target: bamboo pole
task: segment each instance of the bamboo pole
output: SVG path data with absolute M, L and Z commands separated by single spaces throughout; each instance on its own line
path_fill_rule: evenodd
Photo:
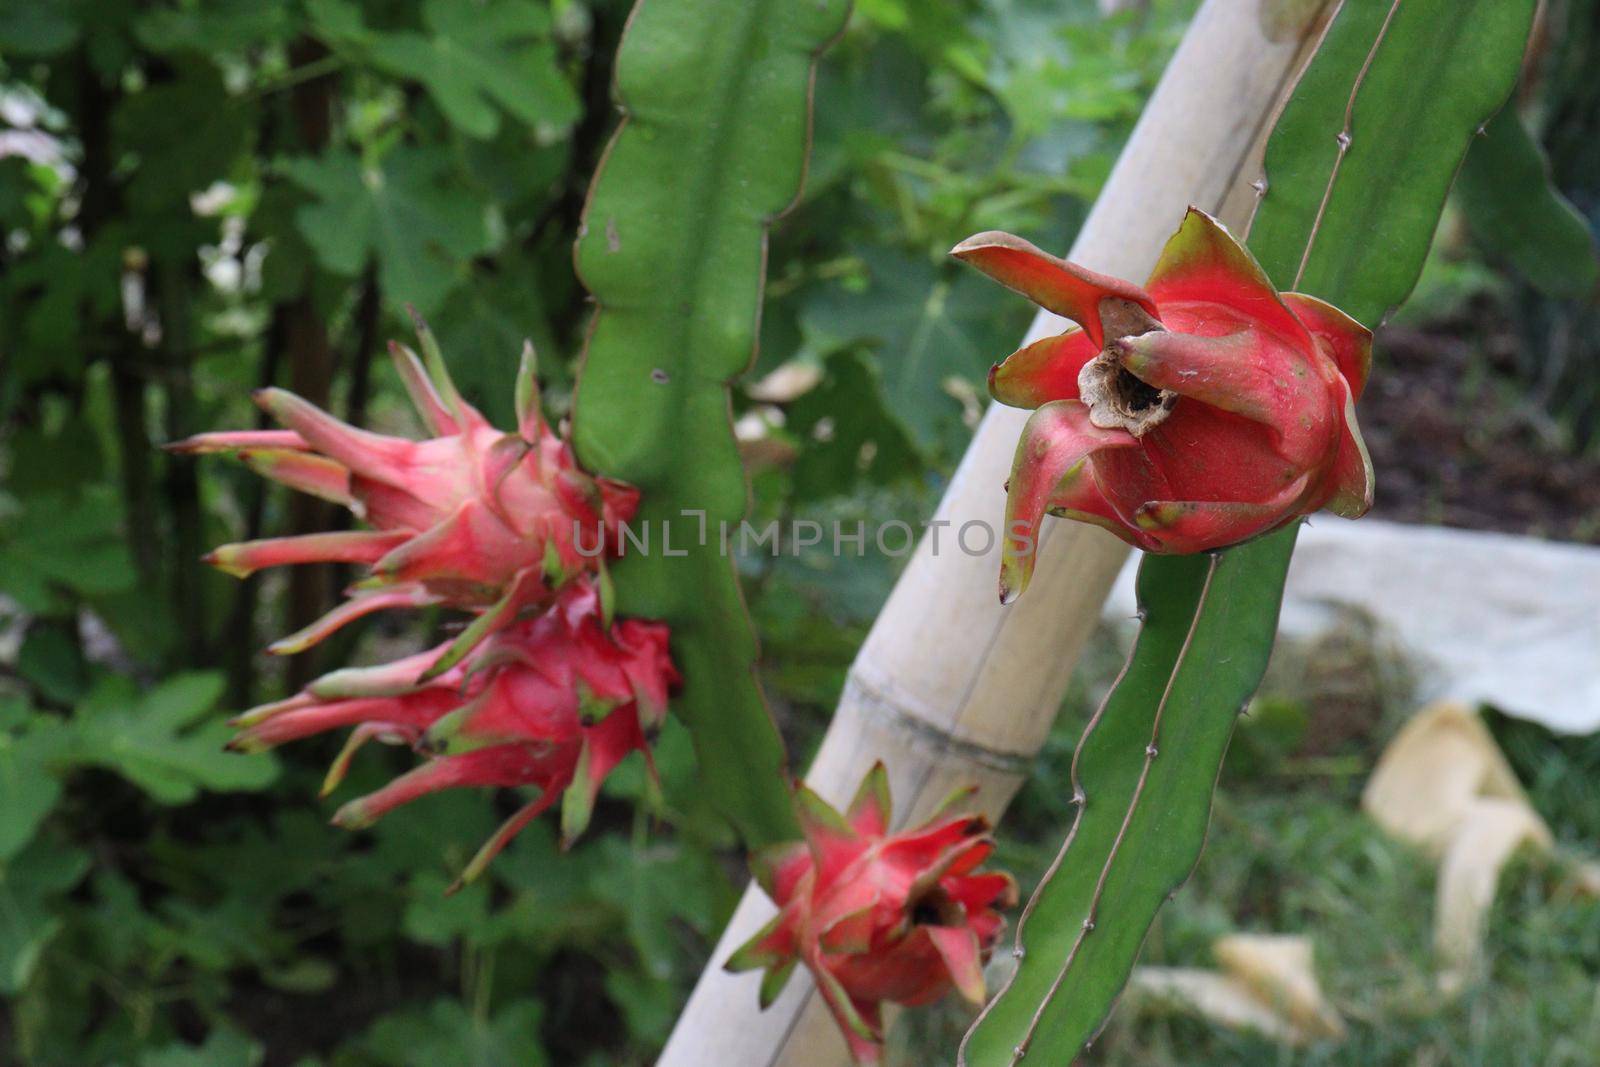
M 955 787 L 977 783 L 979 808 L 996 818 L 1014 795 L 1047 735 L 1079 655 L 1129 549 L 1106 532 L 1078 523 L 1049 523 L 1042 533 L 1038 566 L 1027 596 L 1005 609 L 997 601 L 999 546 L 974 556 L 957 545 L 961 524 L 976 520 L 999 532 L 1004 501 L 1003 487 L 1026 412 L 991 404 L 935 515 L 936 524 L 918 547 L 851 667 L 840 704 L 806 780 L 833 803 L 844 803 L 875 759 L 887 763 L 899 824 L 915 822 Z M 1207 0 L 1190 27 L 1072 248 L 1071 258 L 1096 270 L 1137 280 L 1145 277 L 1188 204 L 1197 204 L 1240 228 L 1257 200 L 1250 184 L 1259 174 L 1261 153 L 1274 109 L 1291 83 L 1314 27 L 1274 24 L 1290 6 L 1314 13 L 1318 6 L 1269 0 Z M 771 903 L 753 885 L 741 900 L 656 1067 L 841 1067 L 849 1062 L 845 1045 L 802 968 L 767 1012 L 757 1010 L 757 974 L 725 974 L 722 961 L 774 913 Z M 1025 340 L 1061 331 L 1064 321 L 1041 311 Z M 982 548 L 985 536 L 974 527 L 967 547 Z

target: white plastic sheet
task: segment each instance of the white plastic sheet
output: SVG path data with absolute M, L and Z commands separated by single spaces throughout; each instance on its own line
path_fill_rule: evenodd
M 1424 698 L 1486 703 L 1564 734 L 1585 734 L 1600 730 L 1600 548 L 1510 535 L 1400 524 L 1368 519 L 1351 522 L 1320 514 L 1301 533 L 1289 577 L 1279 632 L 1296 637 L 1314 636 L 1332 623 L 1334 605 L 1354 606 L 1371 615 L 1415 662 Z M 1105 610 L 1109 619 L 1127 618 L 1134 612 L 1134 556 L 1119 578 Z

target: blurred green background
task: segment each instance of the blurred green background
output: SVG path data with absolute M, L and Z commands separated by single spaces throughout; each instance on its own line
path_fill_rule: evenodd
M 536 341 L 556 413 L 563 409 L 588 312 L 569 260 L 587 178 L 614 122 L 609 65 L 629 5 L 618 0 L 167 0 L 4 0 L 0 10 L 0 889 L 0 1063 L 45 1067 L 362 1067 L 646 1064 L 660 1045 L 743 881 L 733 839 L 696 797 L 687 739 L 670 728 L 659 745 L 666 803 L 644 811 L 638 760 L 613 777 L 592 832 L 565 856 L 536 823 L 471 891 L 440 894 L 512 800 L 476 793 L 429 797 L 361 835 L 332 830 L 316 786 L 339 740 L 322 738 L 266 757 L 223 754 L 226 712 L 280 696 L 324 668 L 422 647 L 429 627 L 377 619 L 285 664 L 259 649 L 322 612 L 348 576 L 317 567 L 234 582 L 196 563 L 213 543 L 328 527 L 331 508 L 278 491 L 229 463 L 163 456 L 158 444 L 204 429 L 256 424 L 249 391 L 276 382 L 362 424 L 411 430 L 381 349 L 413 302 L 432 322 L 464 392 L 505 425 L 521 339 Z M 748 432 L 756 518 L 922 519 L 982 412 L 986 367 L 1021 336 L 1032 309 L 946 260 L 945 250 L 972 231 L 1001 227 L 1064 251 L 1196 6 L 1195 0 L 1100 5 L 1087 0 L 858 0 L 854 19 L 819 71 L 815 154 L 804 202 L 775 229 L 757 380 L 786 363 L 790 374 L 737 399 Z M 1355 1001 L 1358 1040 L 1293 1063 L 1579 1063 L 1600 1044 L 1600 911 L 1538 892 L 1539 871 L 1518 873 L 1484 990 L 1447 1009 L 1423 996 L 1430 868 L 1355 814 L 1353 792 L 1406 702 L 1390 687 L 1331 704 L 1303 670 L 1273 684 L 1303 732 L 1241 764 L 1222 796 L 1209 856 L 1152 943 L 1152 959 L 1203 960 L 1206 936 L 1234 926 L 1305 929 L 1328 939 L 1333 994 Z M 1547 298 L 1456 216 L 1448 219 L 1423 287 L 1380 369 L 1406 388 L 1373 397 L 1381 508 L 1398 517 L 1600 540 L 1600 371 L 1593 302 Z M 797 755 L 812 749 L 899 561 L 815 553 L 752 562 L 746 587 L 767 653 L 764 678 Z M 1560 7 L 1524 102 L 1564 189 L 1592 224 L 1600 212 L 1594 0 Z M 1504 725 L 1540 809 L 1569 843 L 1600 835 L 1593 796 L 1573 784 L 1600 771 L 1600 746 L 1555 740 Z M 1068 817 L 1060 781 L 1097 672 L 1089 669 L 1008 831 L 1007 857 L 1027 883 L 1042 869 Z M 1093 1056 L 1114 1063 L 1288 1063 L 1274 1047 L 1193 1024 L 1127 1022 Z M 899 1033 L 894 1062 L 921 1064 L 951 1047 L 952 1010 Z M 408 760 L 368 750 L 341 797 L 375 786 Z M 1438 410 L 1425 442 L 1410 418 L 1420 397 Z

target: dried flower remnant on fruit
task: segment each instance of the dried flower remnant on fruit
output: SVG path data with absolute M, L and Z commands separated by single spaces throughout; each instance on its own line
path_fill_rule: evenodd
M 1353 409 L 1368 376 L 1371 332 L 1330 304 L 1300 293 L 1279 293 L 1247 250 L 1212 217 L 1191 207 L 1144 288 L 1065 262 L 1008 233 L 982 233 L 958 244 L 951 253 L 1076 326 L 1014 352 L 989 372 L 990 393 L 1003 404 L 1034 409 L 1019 442 L 1008 487 L 1000 592 L 1006 602 L 1021 594 L 1031 575 L 1045 512 L 1089 522 L 1150 553 L 1187 554 L 1222 548 L 1269 532 L 1319 508 L 1357 518 L 1372 504 L 1373 473 Z
M 968 815 L 941 815 L 916 829 L 889 834 L 891 811 L 886 772 L 880 762 L 868 775 L 843 816 L 803 785 L 796 786 L 795 805 L 806 840 L 773 847 L 751 858 L 758 881 L 780 909 L 776 917 L 726 962 L 730 971 L 765 969 L 760 992 L 762 1007 L 772 1003 L 799 962 L 812 972 L 828 1008 L 839 1023 L 856 1063 L 880 1062 L 883 1036 L 882 1003 L 925 1006 L 954 988 L 974 1004 L 984 1001 L 983 966 L 1005 924 L 999 910 L 1016 904 L 1016 884 L 1008 874 L 978 870 L 994 849 L 985 819 Z

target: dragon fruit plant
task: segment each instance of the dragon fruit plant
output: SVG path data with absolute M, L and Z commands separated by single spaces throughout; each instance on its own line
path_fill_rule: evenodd
M 805 840 L 773 846 L 751 857 L 757 881 L 780 909 L 776 917 L 730 957 L 725 966 L 732 971 L 765 969 L 759 995 L 764 1008 L 775 999 L 798 962 L 809 968 L 857 1063 L 880 1062 L 884 1031 L 881 1005 L 887 1001 L 909 1006 L 928 1005 L 953 989 L 977 1006 L 985 1001 L 983 964 L 1005 926 L 999 910 L 1016 904 L 1017 886 L 1009 874 L 978 870 L 995 848 L 985 818 L 959 814 L 937 815 L 923 826 L 890 835 L 891 801 L 884 765 L 874 765 L 843 816 L 804 784 L 795 786 L 795 809 Z
M 1207 214 L 1192 207 L 1143 288 L 1063 261 L 1010 234 L 989 231 L 962 241 L 952 254 L 1077 326 L 1024 347 L 991 368 L 991 395 L 1005 405 L 1034 409 L 1021 434 L 1008 487 L 1000 591 L 1004 603 L 1019 597 L 1031 579 L 1041 518 L 1046 511 L 1103 527 L 1138 549 L 1157 554 L 1191 554 L 1226 547 L 1275 530 L 1318 508 L 1357 518 L 1373 504 L 1373 471 L 1354 414 L 1370 365 L 1371 331 L 1336 308 L 1310 295 L 1278 292 L 1249 251 Z
M 562 838 L 569 842 L 585 829 L 602 779 L 632 750 L 650 757 L 648 739 L 665 717 L 669 692 L 679 679 L 668 650 L 667 625 L 610 615 L 603 562 L 639 499 L 632 487 L 579 470 L 568 443 L 550 429 L 542 416 L 532 349 L 525 349 L 517 387 L 518 433 L 502 433 L 464 400 L 453 385 L 431 331 L 418 319 L 423 359 L 401 344 L 389 347 L 411 399 L 435 437 L 417 442 L 349 426 L 287 391 L 264 389 L 255 398 L 286 430 L 207 433 L 168 446 L 178 453 L 228 453 L 270 479 L 344 505 L 373 528 L 224 545 L 206 559 L 235 576 L 282 564 L 332 561 L 368 564 L 371 571 L 344 603 L 302 631 L 270 646 L 275 654 L 301 652 L 358 617 L 389 608 L 441 605 L 475 614 L 459 636 L 434 648 L 384 665 L 332 671 L 290 698 L 258 707 L 235 718 L 234 750 L 257 751 L 333 729 L 354 728 L 325 780 L 324 795 L 339 785 L 356 751 L 369 739 L 410 746 L 425 759 L 382 789 L 341 806 L 333 822 L 355 829 L 424 794 L 460 786 L 533 787 L 539 792 L 491 837 L 461 875 L 468 882 L 530 821 L 560 799 Z

